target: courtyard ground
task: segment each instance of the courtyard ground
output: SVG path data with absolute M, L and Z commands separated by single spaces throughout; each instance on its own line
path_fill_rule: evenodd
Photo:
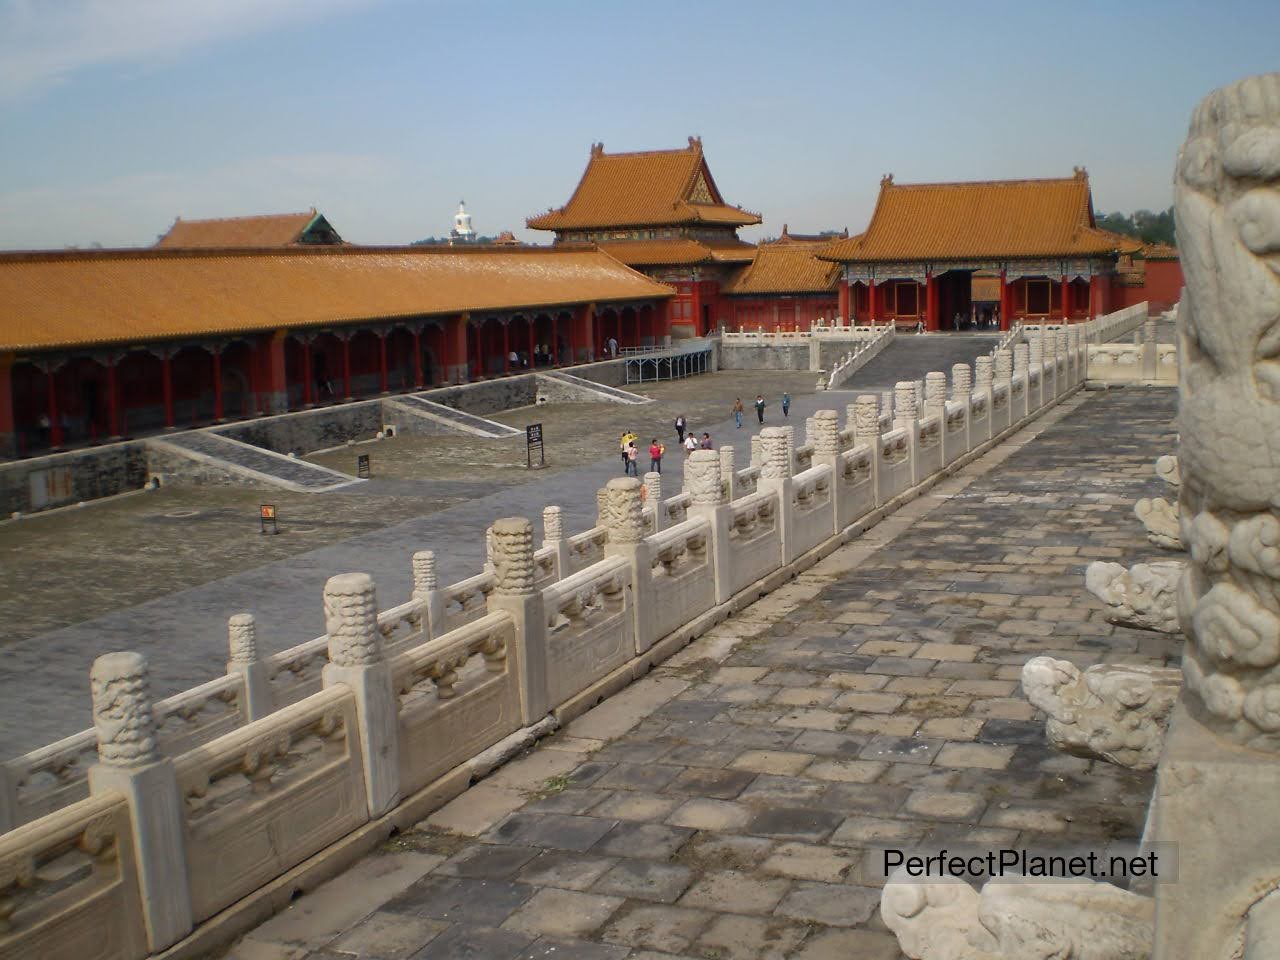
M 1050 653 L 1085 665 L 1103 661 L 1165 665 L 1176 661 L 1180 640 L 1107 624 L 1101 604 L 1084 591 L 1083 568 L 1094 558 L 1130 563 L 1160 555 L 1131 513 L 1134 500 L 1159 491 L 1152 461 L 1173 448 L 1173 391 L 1131 389 L 1079 395 L 787 585 L 716 628 L 650 674 L 474 787 L 416 827 L 253 932 L 227 954 L 237 960 L 443 960 L 447 958 L 629 960 L 898 960 L 901 953 L 878 919 L 880 850 L 895 845 L 1027 847 L 1137 839 L 1152 786 L 1152 776 L 1058 754 L 1046 746 L 1042 724 L 1019 690 L 1020 666 L 1031 656 Z
M 728 418 L 736 395 L 748 403 L 758 390 L 767 390 L 774 405 L 784 389 L 797 398 L 815 392 L 816 375 L 805 372 L 728 372 L 636 386 L 635 391 L 656 401 L 642 406 L 558 403 L 512 410 L 491 418 L 518 427 L 542 421 L 546 438 L 547 470 L 527 471 L 524 438 L 486 439 L 454 435 L 425 438 L 402 438 L 342 448 L 307 458 L 354 476 L 357 454 L 371 455 L 373 481 L 322 495 L 242 487 L 176 486 L 0 524 L 0 565 L 9 589 L 0 592 L 0 645 L 29 638 L 180 590 L 303 553 L 536 480 L 598 463 L 614 452 L 623 429 L 634 428 L 646 447 L 655 434 L 669 446 L 669 464 L 679 466 L 672 421 L 682 411 L 693 428 L 714 430 L 718 443 L 726 440 L 718 426 Z M 280 536 L 259 535 L 258 505 L 274 502 L 282 519 Z

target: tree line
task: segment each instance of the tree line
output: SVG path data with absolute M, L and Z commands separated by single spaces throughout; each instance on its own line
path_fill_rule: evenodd
M 1116 212 L 1096 215 L 1097 227 L 1137 238 L 1147 243 L 1161 243 L 1176 246 L 1174 215 L 1173 206 L 1155 213 L 1149 210 L 1139 210 L 1131 214 Z

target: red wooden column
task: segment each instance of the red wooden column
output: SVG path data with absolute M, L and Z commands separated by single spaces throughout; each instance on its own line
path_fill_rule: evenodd
M 342 345 L 343 385 L 344 400 L 349 402 L 352 398 L 351 373 L 350 342 L 352 331 L 345 331 L 340 338 Z
M 266 394 L 265 413 L 282 413 L 288 411 L 288 388 L 285 355 L 285 341 L 289 332 L 284 329 L 277 329 L 262 344 L 266 350 L 265 362 L 261 366 L 264 373 L 265 384 L 260 384 L 260 398 L 262 393 Z M 259 347 L 255 346 L 255 353 Z
M 420 388 L 424 385 L 423 380 L 423 373 L 421 341 L 422 328 L 415 326 L 412 330 L 413 350 L 414 388 Z
M 58 406 L 56 374 L 57 367 L 51 362 L 44 366 L 47 379 L 47 398 L 48 414 L 50 422 L 50 435 L 51 447 L 56 449 L 62 446 L 64 440 Z
M 1098 310 L 1098 296 L 1100 285 L 1098 282 L 1099 278 L 1096 274 L 1091 274 L 1089 278 L 1089 304 L 1088 319 L 1094 319 L 1099 315 Z
M 445 321 L 444 329 L 445 377 L 448 382 L 466 382 L 468 378 L 468 365 L 467 330 L 471 314 L 465 312 Z
M 560 314 L 558 310 L 556 313 L 552 314 L 550 319 L 551 325 L 551 343 L 552 365 L 558 368 L 561 364 L 561 353 L 559 343 L 558 334 L 559 318 Z
M 18 446 L 18 437 L 16 429 L 13 404 L 12 376 L 11 372 L 15 357 L 13 353 L 0 354 L 0 455 L 15 456 L 19 453 Z
M 528 326 L 528 357 L 529 369 L 533 369 L 535 365 L 535 358 L 536 317 L 527 318 Z M 552 332 L 552 341 L 551 348 L 554 353 L 554 317 L 551 318 Z
M 1070 316 L 1069 295 L 1070 297 L 1070 282 L 1068 277 L 1064 274 L 1061 278 L 1061 301 L 1063 317 L 1064 322 L 1068 321 Z
M 1000 273 L 1000 308 L 999 329 L 1005 331 L 1009 330 L 1011 325 L 1010 308 L 1011 299 L 1007 279 L 1007 271 L 1002 269 Z
M 309 335 L 304 334 L 300 338 L 303 354 L 303 397 L 305 406 L 310 407 L 314 403 L 313 392 L 313 383 L 314 379 L 312 346 L 313 338 Z
M 172 364 L 173 350 L 166 348 L 159 353 L 162 363 L 162 385 L 164 412 L 164 426 L 167 430 L 175 427 L 172 381 Z
M 850 286 L 846 279 L 842 279 L 839 284 L 838 291 L 838 315 L 843 318 L 846 323 L 854 323 L 851 308 Z
M 212 352 L 213 364 L 214 396 L 214 422 L 220 422 L 224 419 L 221 368 L 221 343 L 214 347 Z
M 868 313 L 869 323 L 874 324 L 876 318 L 877 308 L 877 299 L 876 295 L 877 291 L 876 283 L 874 279 L 869 279 L 867 284 L 868 294 Z
M 485 324 L 483 322 L 470 326 L 474 333 L 475 344 L 476 348 L 475 352 L 476 356 L 474 377 L 478 379 L 484 378 L 486 374 L 485 363 L 485 354 L 483 340 L 483 336 Z
M 380 393 L 385 394 L 389 393 L 389 388 L 387 354 L 387 345 L 388 331 L 378 331 L 377 333 L 379 344 L 379 379 Z
M 930 270 L 926 273 L 925 290 L 926 295 L 925 314 L 925 330 L 932 332 L 937 331 L 939 327 L 937 304 L 937 288 L 936 279 Z
M 509 333 L 509 327 L 510 319 L 501 321 L 502 333 L 503 373 L 510 373 L 510 367 L 509 356 L 510 352 Z
M 693 333 L 698 336 L 704 335 L 705 332 L 702 327 L 702 319 L 701 286 L 700 282 L 696 281 L 691 285 L 691 295 L 692 297 L 691 306 L 693 317 Z
M 109 437 L 116 438 L 120 436 L 119 417 L 119 394 L 117 376 L 118 355 L 108 355 L 107 360 L 107 406 L 108 414 L 107 431 Z

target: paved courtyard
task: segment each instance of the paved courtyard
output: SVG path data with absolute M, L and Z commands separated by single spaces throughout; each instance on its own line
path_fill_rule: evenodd
M 490 776 L 410 831 L 251 933 L 227 954 L 237 960 L 443 960 L 447 958 L 598 960 L 766 960 L 897 960 L 899 951 L 878 920 L 877 848 L 904 843 L 1011 845 L 1084 844 L 1139 836 L 1152 777 L 1052 752 L 1017 683 L 1021 665 L 1031 656 L 1050 653 L 1084 665 L 1106 660 L 1166 665 L 1177 659 L 1179 643 L 1165 636 L 1111 626 L 1083 585 L 1083 569 L 1093 558 L 1131 562 L 1157 555 L 1131 513 L 1134 500 L 1159 490 L 1151 462 L 1173 447 L 1174 392 L 1132 389 L 1080 395 L 784 587 L 715 629 L 638 682 Z

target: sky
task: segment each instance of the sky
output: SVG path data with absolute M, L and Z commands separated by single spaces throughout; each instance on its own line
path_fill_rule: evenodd
M 984 2 L 826 2 L 785 0 L 0 0 L 0 249 L 150 245 L 179 216 L 189 219 L 319 209 L 351 243 L 397 243 L 448 233 L 458 201 L 465 198 L 477 232 L 546 242 L 548 235 L 524 228 L 525 218 L 567 201 L 597 140 L 609 151 L 683 147 L 696 134 L 725 200 L 763 214 L 764 224 L 742 232 L 747 240 L 791 232 L 866 227 L 884 173 L 901 182 L 1064 176 L 1086 166 L 1097 211 L 1162 209 L 1172 202 L 1171 172 L 1192 108 L 1209 90 L 1253 73 L 1280 70 L 1280 2 Z

